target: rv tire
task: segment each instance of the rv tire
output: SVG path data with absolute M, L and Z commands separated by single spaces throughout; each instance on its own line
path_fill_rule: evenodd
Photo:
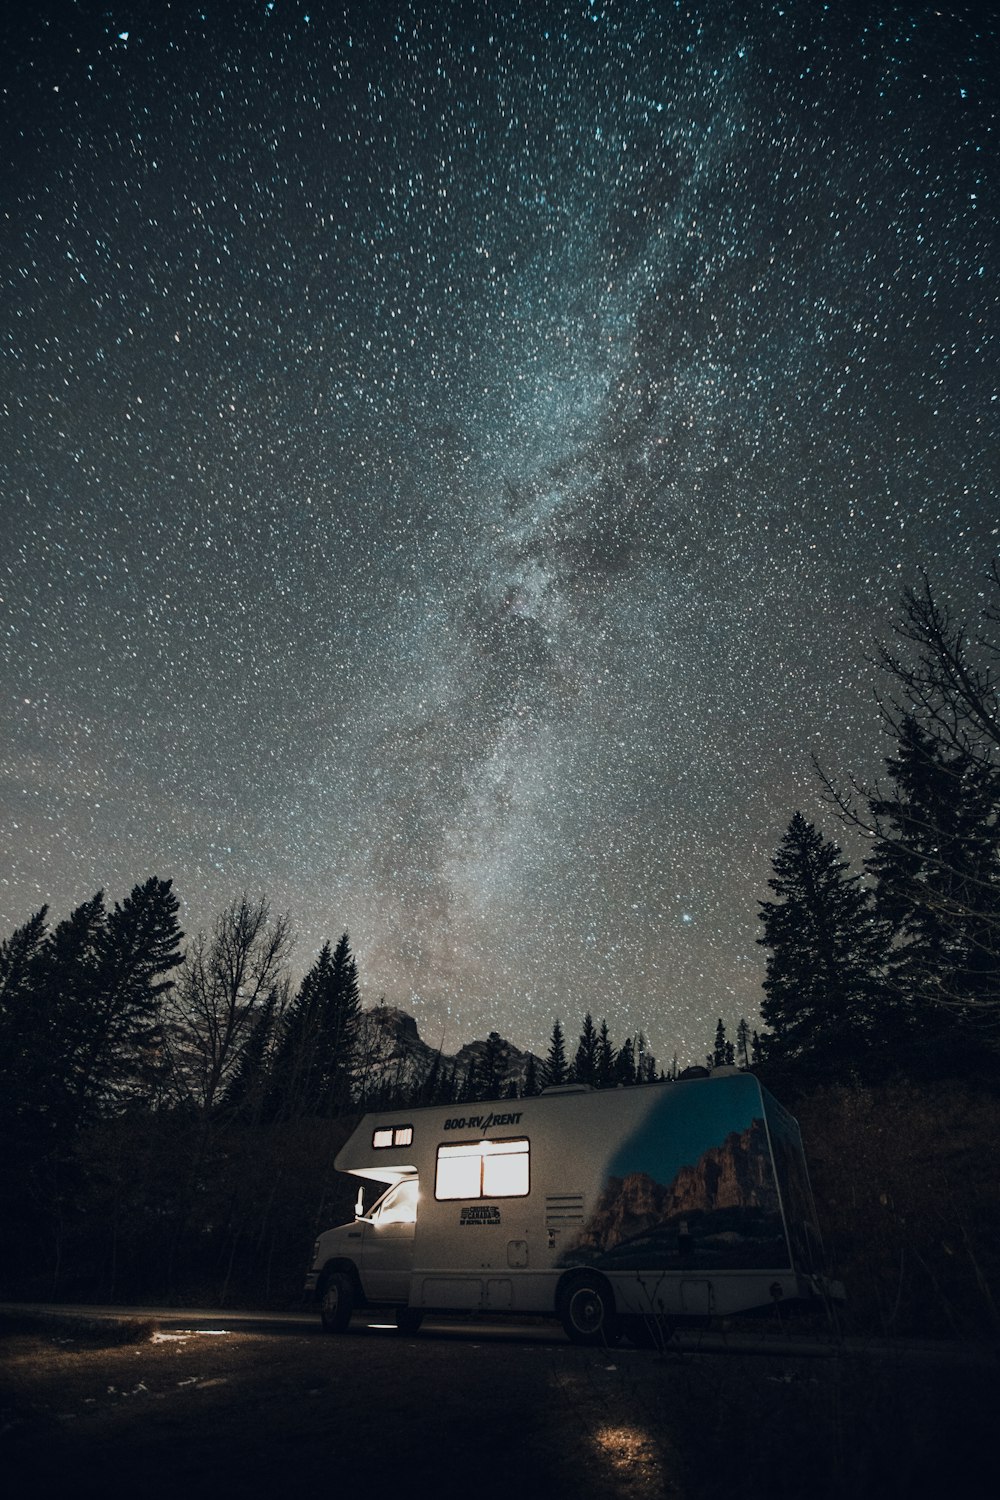
M 415 1334 L 419 1329 L 423 1320 L 423 1311 L 417 1308 L 400 1306 L 396 1308 L 395 1317 L 397 1330 L 402 1334 L 407 1335 Z
M 584 1274 L 576 1276 L 565 1282 L 560 1290 L 557 1307 L 565 1332 L 572 1342 L 585 1345 L 613 1345 L 619 1341 L 621 1334 L 621 1323 L 615 1310 L 613 1292 L 601 1276 Z
M 320 1296 L 320 1312 L 323 1331 L 328 1334 L 341 1333 L 346 1329 L 355 1306 L 355 1291 L 350 1277 L 342 1272 L 333 1272 L 324 1280 Z

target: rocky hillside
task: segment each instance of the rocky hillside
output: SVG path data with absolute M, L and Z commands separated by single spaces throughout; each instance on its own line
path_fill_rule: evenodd
M 360 1056 L 363 1077 L 378 1078 L 407 1087 L 417 1086 L 430 1070 L 438 1049 L 421 1039 L 415 1019 L 400 1008 L 383 1004 L 364 1011 L 362 1017 Z M 463 1045 L 455 1054 L 443 1054 L 442 1065 L 449 1073 L 453 1066 L 459 1079 L 467 1074 L 475 1061 L 482 1057 L 487 1045 L 485 1040 L 474 1040 Z M 530 1054 L 509 1043 L 510 1076 L 518 1086 L 522 1085 Z M 535 1064 L 540 1070 L 541 1060 L 536 1057 Z

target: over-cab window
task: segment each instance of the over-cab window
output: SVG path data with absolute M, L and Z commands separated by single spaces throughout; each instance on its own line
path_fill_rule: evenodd
M 378 1149 L 411 1145 L 413 1140 L 413 1128 L 410 1124 L 401 1126 L 383 1127 L 376 1128 L 373 1134 L 373 1148 Z
M 529 1141 L 525 1138 L 502 1140 L 488 1140 L 442 1145 L 438 1147 L 435 1186 L 435 1195 L 438 1200 L 527 1196 L 529 1189 Z

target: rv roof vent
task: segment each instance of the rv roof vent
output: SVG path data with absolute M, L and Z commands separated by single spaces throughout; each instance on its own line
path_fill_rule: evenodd
M 541 1095 L 566 1094 L 588 1092 L 592 1091 L 591 1086 L 583 1083 L 568 1083 L 557 1085 L 548 1085 L 541 1090 Z
M 693 1065 L 684 1069 L 677 1075 L 679 1081 L 695 1078 L 704 1078 L 709 1076 L 709 1070 L 699 1065 Z

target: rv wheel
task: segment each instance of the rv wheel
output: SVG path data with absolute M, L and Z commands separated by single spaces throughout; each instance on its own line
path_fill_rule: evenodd
M 608 1286 L 598 1277 L 581 1276 L 567 1283 L 560 1296 L 558 1311 L 568 1337 L 575 1343 L 588 1345 L 617 1343 L 621 1335 L 621 1325 L 614 1308 L 613 1297 Z
M 419 1329 L 423 1320 L 423 1314 L 422 1310 L 407 1306 L 397 1308 L 395 1315 L 396 1327 L 399 1332 L 406 1335 L 415 1334 Z
M 354 1308 L 355 1300 L 354 1289 L 349 1277 L 342 1273 L 332 1273 L 325 1281 L 320 1300 L 320 1312 L 323 1331 L 330 1334 L 343 1332 L 347 1326 Z

